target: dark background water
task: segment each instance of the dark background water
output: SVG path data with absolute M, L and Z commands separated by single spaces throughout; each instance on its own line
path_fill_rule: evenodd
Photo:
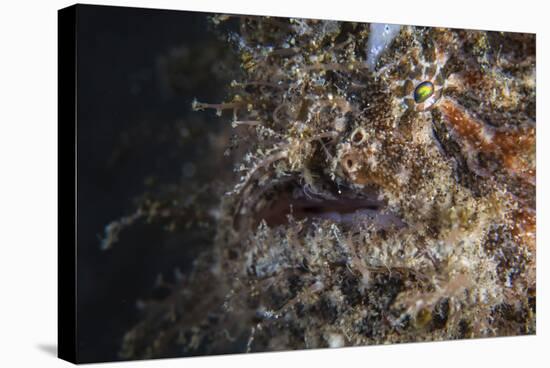
M 100 237 L 108 223 L 135 210 L 134 198 L 146 191 L 145 180 L 152 177 L 161 184 L 193 179 L 182 179 L 185 161 L 198 151 L 182 139 L 180 131 L 194 113 L 189 110 L 193 98 L 209 101 L 221 101 L 225 95 L 223 69 L 213 76 L 211 62 L 218 60 L 208 52 L 216 48 L 230 49 L 210 28 L 206 14 L 188 12 L 80 5 L 77 11 L 78 85 L 77 181 L 78 218 L 77 243 L 77 324 L 78 358 L 81 362 L 117 360 L 123 334 L 139 321 L 135 303 L 152 289 L 157 275 L 177 267 L 186 270 L 196 253 L 180 247 L 178 235 L 170 234 L 157 225 L 136 225 L 122 232 L 119 243 L 106 252 L 100 249 Z M 221 122 L 211 114 L 204 114 L 202 119 L 215 130 Z

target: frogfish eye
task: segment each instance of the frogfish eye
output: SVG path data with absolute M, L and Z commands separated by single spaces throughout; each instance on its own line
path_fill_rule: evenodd
M 434 84 L 429 81 L 425 81 L 419 84 L 418 84 L 414 91 L 414 99 L 416 103 L 420 103 L 424 102 L 433 95 L 434 91 Z

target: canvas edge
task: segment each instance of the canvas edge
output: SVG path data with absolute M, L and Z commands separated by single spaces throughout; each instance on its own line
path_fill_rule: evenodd
M 76 184 L 76 104 L 77 100 L 76 91 L 76 44 L 77 4 L 69 7 L 58 10 L 58 230 L 58 357 L 72 363 L 78 363 L 77 348 L 76 299 L 77 295 L 76 270 L 76 228 L 77 224 L 76 201 Z

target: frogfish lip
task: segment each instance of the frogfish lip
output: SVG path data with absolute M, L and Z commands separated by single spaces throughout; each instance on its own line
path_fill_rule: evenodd
M 357 193 L 353 191 L 346 191 L 322 197 L 306 195 L 303 190 L 280 190 L 269 202 L 265 202 L 254 212 L 253 226 L 257 226 L 262 220 L 270 227 L 274 227 L 287 224 L 290 216 L 295 220 L 309 220 L 327 221 L 344 225 L 371 225 L 376 229 L 402 228 L 406 226 L 405 222 L 397 215 L 387 210 L 385 202 L 378 198 L 377 192 L 373 190 L 368 190 Z

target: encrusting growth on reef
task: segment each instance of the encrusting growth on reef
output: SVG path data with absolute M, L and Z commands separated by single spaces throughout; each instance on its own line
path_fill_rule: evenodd
M 194 270 L 174 285 L 170 298 L 145 306 L 144 321 L 126 334 L 122 354 L 128 358 L 345 346 L 526 334 L 535 334 L 535 35 L 406 26 L 392 28 L 392 39 L 383 39 L 383 50 L 367 61 L 366 49 L 373 31 L 367 24 L 317 20 L 214 16 L 214 23 L 238 23 L 238 31 L 229 35 L 241 58 L 241 70 L 231 85 L 232 93 L 225 103 L 192 102 L 195 110 L 214 109 L 225 123 L 226 110 L 240 142 L 234 183 L 229 183 L 215 220 L 216 233 L 213 247 L 196 260 Z

